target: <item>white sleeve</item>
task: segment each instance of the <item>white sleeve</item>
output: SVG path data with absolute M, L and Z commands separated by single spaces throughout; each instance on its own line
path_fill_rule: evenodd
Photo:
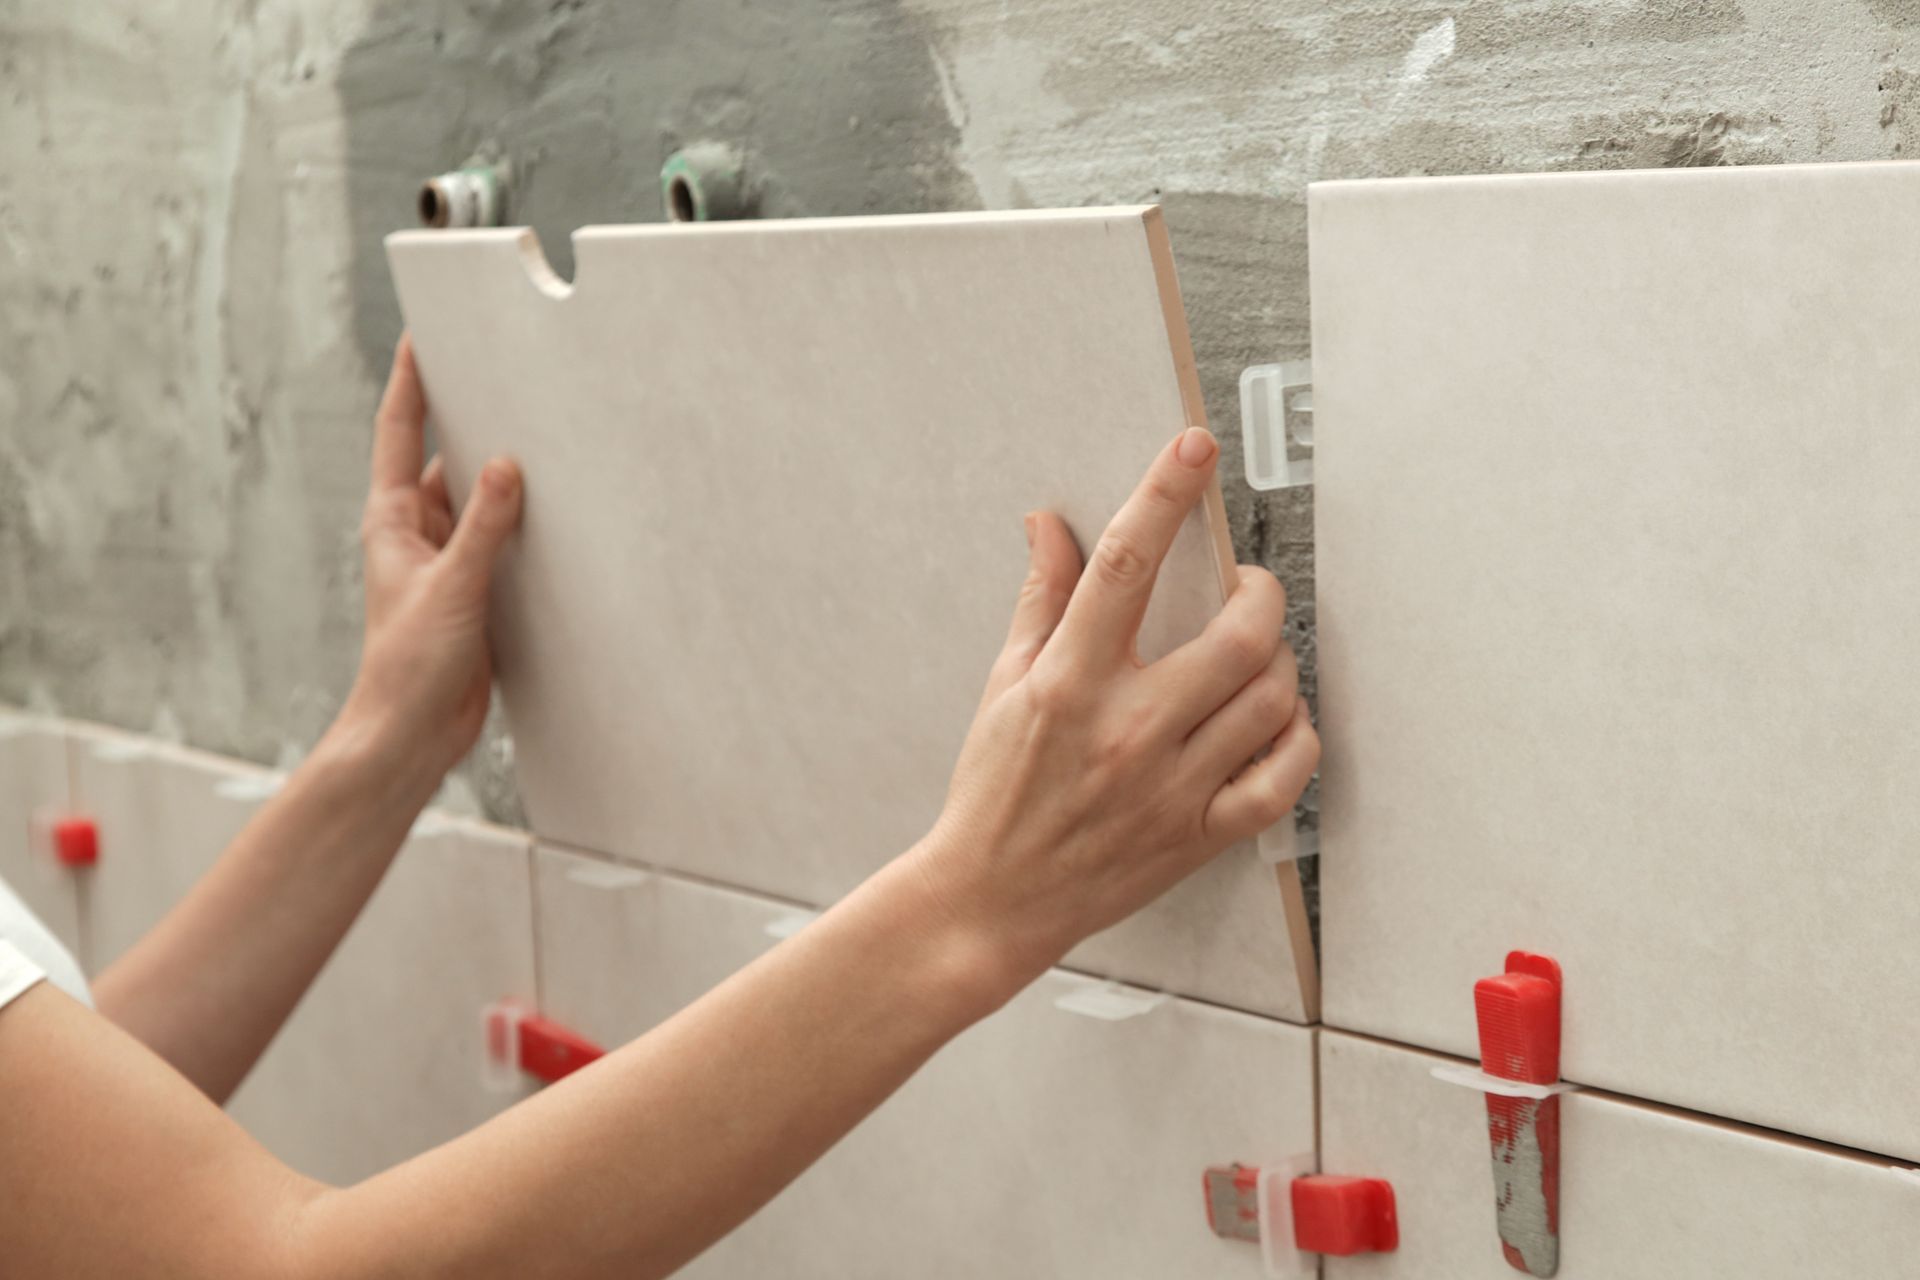
M 46 977 L 45 973 L 10 942 L 0 938 L 0 1009 L 4 1007 Z

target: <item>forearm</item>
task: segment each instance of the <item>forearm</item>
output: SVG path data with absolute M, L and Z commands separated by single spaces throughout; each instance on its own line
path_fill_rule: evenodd
M 241 832 L 210 871 L 156 927 L 94 982 L 94 996 L 99 1010 L 158 1053 L 214 1100 L 224 1103 L 266 1047 L 372 893 L 437 780 L 408 765 L 375 730 L 342 721 Z
M 150 1053 L 51 989 L 34 990 L 0 1013 L 0 1095 L 30 1100 L 0 1130 L 0 1256 L 32 1275 L 228 1276 L 236 1280 L 390 1280 L 395 1277 L 641 1279 L 669 1274 L 750 1215 L 865 1117 L 947 1041 L 1009 998 L 1029 978 L 979 924 L 961 924 L 933 899 L 912 854 L 882 872 L 820 920 L 648 1035 L 457 1140 L 348 1190 L 323 1188 L 288 1171 Z
M 307 1210 L 301 1232 L 342 1276 L 639 1277 L 666 1275 L 700 1252 L 765 1203 L 892 1093 L 942 1045 L 1011 996 L 1030 975 L 1011 971 L 977 931 L 944 922 L 910 858 L 896 863 L 800 934 L 643 1038 L 459 1140 L 351 1189 L 325 1194 Z

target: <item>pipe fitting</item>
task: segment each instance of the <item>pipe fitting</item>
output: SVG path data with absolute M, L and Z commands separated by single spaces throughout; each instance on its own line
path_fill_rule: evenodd
M 718 141 L 696 141 L 671 154 L 661 169 L 663 203 L 667 220 L 677 222 L 734 220 L 753 217 L 756 213 L 754 195 L 746 176 L 746 156 L 740 148 Z
M 469 166 L 430 178 L 422 185 L 418 197 L 418 211 L 422 225 L 431 228 L 487 227 L 501 225 L 505 217 L 510 170 L 506 164 Z

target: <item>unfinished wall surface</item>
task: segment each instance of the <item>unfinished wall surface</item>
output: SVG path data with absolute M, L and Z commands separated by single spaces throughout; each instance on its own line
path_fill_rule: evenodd
M 128 0 L 0 0 L 0 653 L 0 700 L 159 732 L 262 761 L 297 755 L 326 723 L 351 678 L 358 640 L 357 516 L 372 409 L 399 321 L 378 238 L 411 220 L 418 181 L 477 154 L 512 160 L 520 173 L 511 216 L 537 227 L 563 274 L 575 225 L 659 219 L 658 166 L 680 142 L 710 136 L 744 145 L 763 181 L 763 212 L 785 216 L 1162 201 L 1166 208 L 1214 428 L 1237 451 L 1235 381 L 1242 365 L 1307 353 L 1304 184 L 1319 178 L 1894 157 L 1920 145 L 1920 0 L 1477 0 L 1473 3 L 868 0 L 632 4 L 601 0 L 249 0 L 165 9 Z M 1290 587 L 1309 694 L 1313 691 L 1310 496 L 1261 497 L 1227 485 L 1240 555 L 1269 564 Z M 514 821 L 508 742 L 495 730 L 456 786 L 452 804 Z M 782 537 L 777 519 L 746 509 L 726 514 Z

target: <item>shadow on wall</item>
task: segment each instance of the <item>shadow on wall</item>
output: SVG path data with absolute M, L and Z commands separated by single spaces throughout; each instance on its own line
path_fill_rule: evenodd
M 716 5 L 695 0 L 635 5 L 573 0 L 494 0 L 490 3 L 393 3 L 382 3 L 344 57 L 337 84 L 345 123 L 353 252 L 352 309 L 356 340 L 372 377 L 383 379 L 401 324 L 382 248 L 384 234 L 414 224 L 419 182 L 477 155 L 511 159 L 517 171 L 507 220 L 535 227 L 557 272 L 572 276 L 571 231 L 584 224 L 663 221 L 658 175 L 663 160 L 684 141 L 708 136 L 743 143 L 763 177 L 762 208 L 770 216 L 917 212 L 978 207 L 978 191 L 953 158 L 959 135 L 943 105 L 931 47 L 939 31 L 894 0 L 785 0 L 779 5 Z

